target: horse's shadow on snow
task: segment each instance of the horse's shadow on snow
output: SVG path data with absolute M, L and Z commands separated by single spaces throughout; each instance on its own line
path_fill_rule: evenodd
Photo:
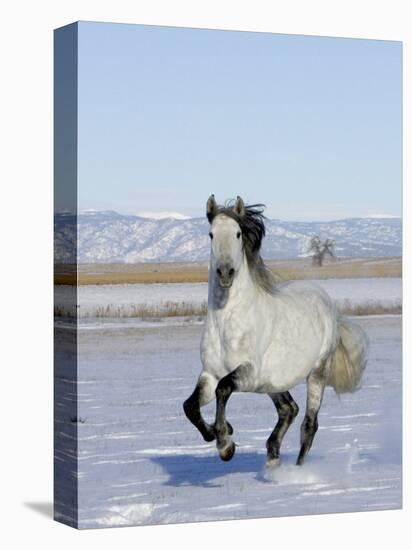
M 171 486 L 177 486 L 190 485 L 214 488 L 223 486 L 223 483 L 218 483 L 218 479 L 234 473 L 255 474 L 255 478 L 261 472 L 265 462 L 265 453 L 245 452 L 243 453 L 237 453 L 233 459 L 229 462 L 222 461 L 217 454 L 204 456 L 194 455 L 189 454 L 176 456 L 163 456 L 151 457 L 152 461 L 163 469 L 169 475 L 169 479 L 163 484 Z

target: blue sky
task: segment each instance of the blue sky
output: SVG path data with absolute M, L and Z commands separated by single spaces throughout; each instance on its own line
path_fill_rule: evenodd
M 191 216 L 203 215 L 207 197 L 214 192 L 219 202 L 240 194 L 248 203 L 261 202 L 266 203 L 268 217 L 293 220 L 321 220 L 370 215 L 401 215 L 401 42 L 346 39 L 98 23 L 79 23 L 79 209 L 109 209 L 124 213 L 171 210 Z

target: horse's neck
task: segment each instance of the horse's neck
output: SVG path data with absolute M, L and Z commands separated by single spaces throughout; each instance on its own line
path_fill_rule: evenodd
M 228 289 L 222 289 L 218 282 L 212 260 L 210 264 L 209 273 L 208 298 L 208 309 L 214 311 L 227 311 L 239 308 L 249 307 L 255 298 L 257 293 L 257 288 L 251 276 L 246 257 L 244 257 L 241 267 L 235 277 L 232 286 Z

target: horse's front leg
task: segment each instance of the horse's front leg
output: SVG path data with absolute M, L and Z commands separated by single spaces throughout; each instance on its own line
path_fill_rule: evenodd
M 216 389 L 216 415 L 214 427 L 216 438 L 216 444 L 221 459 L 225 461 L 231 460 L 235 453 L 235 445 L 231 438 L 232 432 L 230 424 L 227 421 L 225 415 L 227 402 L 231 394 L 235 391 L 248 391 L 249 383 L 248 379 L 251 367 L 250 363 L 244 363 L 220 380 Z
M 202 373 L 194 390 L 190 397 L 185 401 L 183 406 L 185 414 L 190 421 L 201 433 L 205 441 L 210 442 L 215 439 L 214 427 L 207 423 L 203 418 L 200 411 L 200 408 L 210 402 L 215 396 L 215 391 L 217 384 L 217 379 L 214 377 L 206 373 Z

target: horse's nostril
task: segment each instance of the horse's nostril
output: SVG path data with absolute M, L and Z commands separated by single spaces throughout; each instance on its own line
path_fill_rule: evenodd
M 234 275 L 235 271 L 232 267 L 229 271 L 229 276 L 232 277 Z
M 222 274 L 222 273 L 220 269 L 221 268 L 217 268 L 217 273 L 220 277 Z

